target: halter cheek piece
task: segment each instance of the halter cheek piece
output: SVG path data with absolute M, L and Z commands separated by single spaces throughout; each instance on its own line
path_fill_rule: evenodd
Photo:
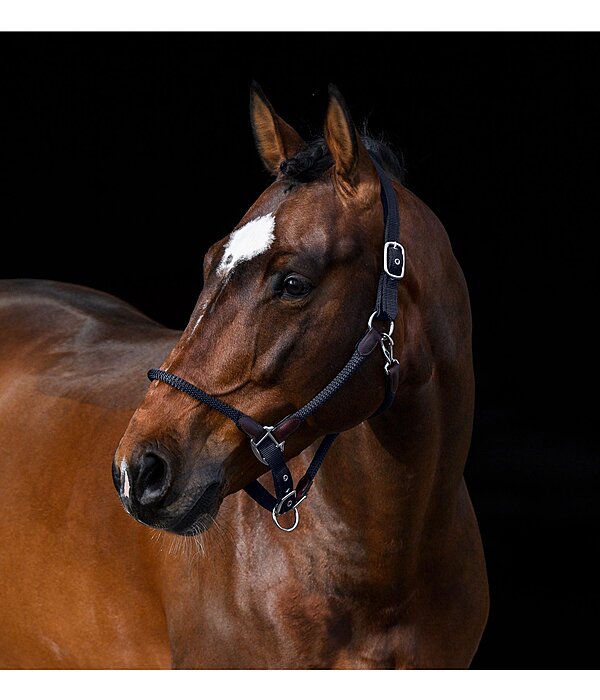
M 240 431 L 250 438 L 250 447 L 257 458 L 271 470 L 275 496 L 255 480 L 244 489 L 258 504 L 271 512 L 274 522 L 281 530 L 290 531 L 295 529 L 299 522 L 298 507 L 307 495 L 328 451 L 339 433 L 331 433 L 324 437 L 305 474 L 294 489 L 292 476 L 283 456 L 285 442 L 304 422 L 313 413 L 332 397 L 349 379 L 379 344 L 385 357 L 386 391 L 384 401 L 374 415 L 381 413 L 392 405 L 399 382 L 399 362 L 394 358 L 392 336 L 397 310 L 397 287 L 405 272 L 405 253 L 400 241 L 400 222 L 398 204 L 391 182 L 379 164 L 373 161 L 380 180 L 384 219 L 384 236 L 383 269 L 380 275 L 375 309 L 369 319 L 367 331 L 358 343 L 350 359 L 339 373 L 308 403 L 273 426 L 259 424 L 254 419 L 219 399 L 210 395 L 178 376 L 159 369 L 148 370 L 148 379 L 163 382 L 220 412 L 234 422 Z M 278 517 L 294 509 L 294 524 L 287 529 L 279 523 Z M 389 331 L 381 333 L 372 326 L 375 320 L 389 323 Z

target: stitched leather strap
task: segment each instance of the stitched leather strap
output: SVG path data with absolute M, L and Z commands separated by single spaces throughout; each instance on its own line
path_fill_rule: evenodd
M 373 160 L 381 182 L 381 198 L 384 215 L 384 269 L 380 275 L 375 308 L 376 312 L 375 319 L 388 322 L 394 321 L 397 315 L 397 298 L 398 282 L 404 272 L 404 251 L 400 244 L 400 216 L 397 199 L 391 182 L 377 161 Z

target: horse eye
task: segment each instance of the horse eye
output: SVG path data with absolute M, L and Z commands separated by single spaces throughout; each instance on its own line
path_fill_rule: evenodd
M 304 297 L 311 291 L 312 287 L 308 281 L 301 277 L 291 274 L 284 281 L 282 291 L 282 298 L 291 298 L 296 299 Z

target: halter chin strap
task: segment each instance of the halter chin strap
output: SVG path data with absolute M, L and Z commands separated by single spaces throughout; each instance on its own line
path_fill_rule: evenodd
M 330 433 L 324 437 L 306 472 L 295 488 L 292 476 L 283 456 L 285 441 L 303 425 L 304 421 L 333 396 L 349 379 L 379 345 L 385 358 L 386 391 L 384 401 L 374 415 L 378 415 L 389 408 L 393 402 L 398 387 L 400 365 L 394 357 L 392 336 L 397 310 L 397 287 L 405 272 L 405 253 L 400 241 L 400 219 L 398 205 L 392 183 L 378 163 L 373 160 L 381 183 L 381 195 L 384 217 L 384 236 L 383 269 L 380 275 L 375 309 L 368 322 L 368 329 L 356 346 L 351 358 L 335 377 L 312 399 L 300 409 L 285 417 L 273 426 L 263 426 L 249 416 L 174 374 L 160 369 L 148 370 L 148 379 L 163 382 L 218 411 L 234 422 L 238 429 L 250 438 L 250 446 L 256 457 L 271 470 L 275 496 L 257 481 L 251 483 L 244 489 L 257 503 L 272 513 L 273 520 L 281 530 L 290 531 L 295 529 L 299 522 L 298 507 L 307 495 L 328 451 L 339 433 Z M 288 528 L 279 523 L 278 516 L 294 510 L 294 524 Z M 389 331 L 381 333 L 371 325 L 377 320 L 389 323 Z

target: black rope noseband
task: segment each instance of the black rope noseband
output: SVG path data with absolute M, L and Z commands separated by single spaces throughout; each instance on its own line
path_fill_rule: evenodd
M 340 371 L 318 394 L 302 407 L 273 426 L 263 426 L 249 416 L 174 374 L 160 369 L 149 369 L 148 379 L 163 382 L 218 411 L 234 422 L 238 429 L 250 438 L 250 445 L 256 457 L 271 470 L 275 496 L 257 481 L 250 483 L 244 490 L 261 506 L 271 511 L 275 523 L 281 530 L 290 531 L 296 528 L 299 518 L 297 508 L 307 495 L 328 451 L 339 433 L 330 433 L 324 437 L 305 474 L 294 489 L 292 476 L 283 456 L 285 440 L 301 427 L 305 420 L 330 399 L 350 378 L 379 345 L 385 357 L 386 391 L 384 401 L 374 415 L 378 415 L 389 408 L 394 399 L 399 379 L 399 363 L 393 356 L 392 334 L 397 311 L 397 289 L 399 280 L 405 275 L 405 253 L 400 241 L 400 217 L 397 199 L 391 182 L 380 165 L 373 161 L 381 182 L 381 195 L 384 217 L 384 240 L 383 269 L 380 275 L 375 309 L 368 321 L 367 331 L 358 343 L 350 359 Z M 292 510 L 295 515 L 294 524 L 286 529 L 279 522 L 277 517 Z M 375 320 L 389 323 L 389 331 L 381 333 L 372 326 Z

